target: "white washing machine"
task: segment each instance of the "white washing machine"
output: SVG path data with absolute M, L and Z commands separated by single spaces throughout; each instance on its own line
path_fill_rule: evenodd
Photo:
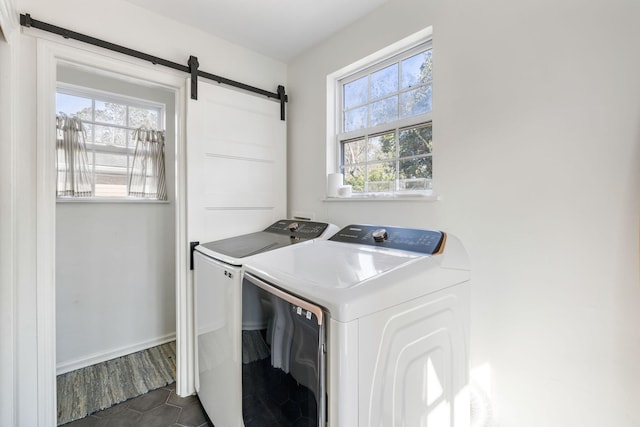
M 245 345 L 267 349 L 243 365 L 243 413 L 245 426 L 384 427 L 468 427 L 470 420 L 468 385 L 470 271 L 468 257 L 460 241 L 453 236 L 437 231 L 365 225 L 351 225 L 341 230 L 330 239 L 303 246 L 261 254 L 247 261 L 243 271 L 243 289 L 251 288 L 261 307 L 263 330 Z
M 287 247 L 310 244 L 315 239 L 325 239 L 330 237 L 339 229 L 335 225 L 318 222 L 285 220 L 278 221 L 261 231 L 198 245 L 194 252 L 194 287 L 197 366 L 196 389 L 199 398 L 208 416 L 215 425 L 221 427 L 237 427 L 242 425 L 241 367 L 242 361 L 242 328 L 248 329 L 244 335 L 250 335 L 251 326 L 256 324 L 255 315 L 260 307 L 251 307 L 250 304 L 257 304 L 256 298 L 251 295 L 244 295 L 241 286 L 242 265 L 253 255 Z

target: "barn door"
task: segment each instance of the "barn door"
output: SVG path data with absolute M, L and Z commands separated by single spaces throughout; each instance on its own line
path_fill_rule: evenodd
M 187 141 L 186 145 L 187 169 L 187 235 L 189 242 L 207 242 L 260 230 L 286 215 L 286 123 L 280 120 L 279 104 L 266 98 L 218 85 L 199 81 L 198 100 L 187 100 Z M 221 394 L 209 416 L 216 425 L 236 425 L 240 411 L 228 411 L 239 403 L 233 401 L 239 393 L 231 392 Z M 182 343 L 193 364 L 193 375 L 197 376 L 197 345 L 194 324 L 187 325 L 186 340 Z M 184 317 L 193 323 L 193 276 L 188 274 L 187 292 L 186 299 L 190 307 Z M 238 377 L 238 384 L 219 384 L 222 389 L 240 390 L 241 383 Z
M 206 242 L 254 231 L 263 228 L 286 214 L 286 133 L 285 122 L 280 120 L 279 104 L 263 97 L 200 81 L 198 91 L 198 100 L 189 100 L 187 112 L 187 178 L 188 234 L 190 241 Z

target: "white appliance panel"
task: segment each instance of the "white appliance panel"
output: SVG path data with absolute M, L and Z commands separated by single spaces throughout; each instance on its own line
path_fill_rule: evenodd
M 466 391 L 468 365 L 466 341 L 468 332 L 464 326 L 464 320 L 469 318 L 464 309 L 468 301 L 468 283 L 455 286 L 360 319 L 359 338 L 359 417 L 361 426 L 387 426 L 391 427 L 414 426 L 419 427 L 468 426 L 468 419 L 463 416 L 459 419 L 455 411 Z
M 358 409 L 358 383 L 359 373 L 358 369 L 359 357 L 358 320 L 346 323 L 339 322 L 331 317 L 328 322 L 327 337 L 327 380 L 328 402 L 328 426 L 334 427 L 349 426 L 359 426 Z
M 196 390 L 203 407 L 215 425 L 235 427 L 243 425 L 241 417 L 242 410 L 241 371 L 241 358 L 240 335 L 228 332 L 240 330 L 241 320 L 241 269 L 218 262 L 197 252 L 194 252 L 194 273 L 197 286 L 194 294 L 197 323 L 196 340 L 197 367 Z

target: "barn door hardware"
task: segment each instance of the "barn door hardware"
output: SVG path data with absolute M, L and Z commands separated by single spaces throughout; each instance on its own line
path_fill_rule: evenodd
M 160 58 L 132 49 L 89 36 L 57 26 L 33 19 L 30 14 L 20 14 L 20 25 L 29 28 L 34 28 L 62 36 L 67 39 L 72 39 L 113 51 L 147 61 L 155 65 L 160 65 L 190 74 L 191 76 L 191 99 L 197 100 L 197 82 L 199 77 L 208 79 L 246 91 L 258 94 L 279 101 L 280 105 L 281 120 L 285 121 L 285 109 L 284 105 L 288 101 L 288 97 L 285 92 L 284 86 L 278 86 L 277 92 L 271 92 L 249 85 L 209 73 L 198 69 L 199 65 L 197 57 L 190 55 L 187 66 Z
M 198 100 L 197 88 L 198 90 L 198 71 L 199 63 L 197 57 L 190 55 L 188 63 L 189 69 L 191 76 L 191 99 Z
M 201 243 L 198 241 L 194 241 L 196 242 L 190 242 L 190 270 L 193 270 L 194 268 L 194 253 L 196 246 L 197 246 Z

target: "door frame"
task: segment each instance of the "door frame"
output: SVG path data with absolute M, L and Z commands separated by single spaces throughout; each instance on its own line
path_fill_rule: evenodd
M 18 64 L 19 58 L 17 36 L 19 32 L 18 15 L 11 0 L 0 0 L 0 72 L 0 90 L 3 94 L 0 103 L 0 110 L 4 116 L 0 121 L 0 139 L 2 143 L 0 149 L 0 213 L 0 274 L 0 310 L 3 314 L 3 323 L 0 327 L 0 358 L 2 362 L 0 368 L 0 425 L 16 425 L 17 383 L 15 372 L 17 368 L 16 351 L 16 285 L 17 281 L 16 254 L 16 231 L 14 226 L 16 218 L 16 147 L 18 141 L 15 122 L 17 106 L 18 90 L 13 82 L 20 72 Z
M 57 64 L 69 64 L 82 66 L 122 79 L 172 90 L 175 95 L 175 110 L 177 115 L 175 152 L 176 158 L 175 224 L 176 258 L 176 392 L 181 396 L 191 395 L 194 391 L 193 319 L 193 302 L 190 287 L 192 282 L 188 264 L 186 209 L 186 96 L 188 92 L 188 78 L 170 69 L 160 69 L 143 61 L 90 47 L 80 46 L 75 41 L 59 42 L 37 38 L 37 134 L 36 151 L 37 155 L 36 190 L 36 250 L 37 370 L 37 398 L 38 426 L 45 427 L 57 424 L 56 365 L 55 246 L 56 205 L 55 186 L 56 179 L 55 154 L 50 141 L 55 140 L 55 101 Z

